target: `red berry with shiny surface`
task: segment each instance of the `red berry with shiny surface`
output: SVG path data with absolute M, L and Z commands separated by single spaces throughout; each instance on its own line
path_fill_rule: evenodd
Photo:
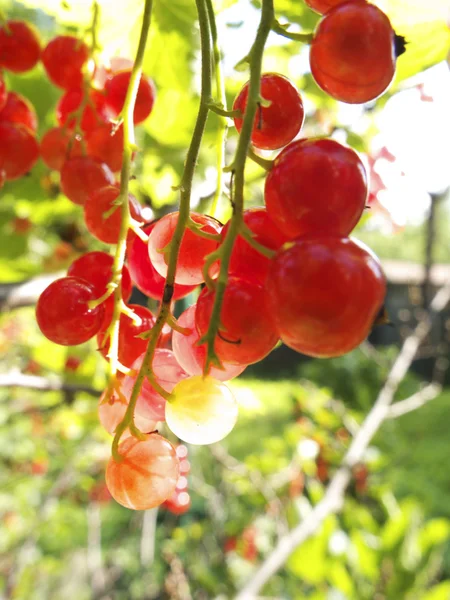
M 150 260 L 148 250 L 148 245 L 136 236 L 129 248 L 128 253 L 128 264 L 132 280 L 136 286 L 141 292 L 150 297 L 157 300 L 161 300 L 163 295 L 165 280 L 155 269 Z M 172 299 L 174 301 L 184 297 L 191 293 L 197 286 L 186 286 L 175 283 Z M 156 221 L 143 228 L 143 232 L 148 236 L 156 225 Z
M 89 196 L 85 203 L 84 210 L 85 223 L 90 233 L 98 239 L 109 244 L 117 244 L 120 235 L 121 219 L 121 206 L 115 206 L 114 203 L 120 195 L 120 188 L 117 184 L 105 187 L 102 187 Z M 128 198 L 131 217 L 139 221 L 140 215 L 140 205 L 133 195 L 129 194 Z M 114 209 L 108 217 L 104 215 Z
M 48 43 L 42 54 L 42 61 L 49 78 L 55 85 L 64 89 L 80 88 L 83 81 L 83 69 L 89 57 L 89 48 L 83 41 L 73 36 L 67 35 L 62 35 L 56 37 Z
M 136 359 L 145 352 L 149 341 L 142 339 L 136 336 L 149 330 L 155 325 L 155 317 L 149 309 L 140 305 L 131 304 L 127 306 L 134 311 L 141 319 L 141 325 L 136 325 L 128 315 L 122 313 L 120 317 L 119 330 L 119 345 L 118 356 L 120 363 L 130 368 Z M 106 358 L 109 350 L 109 336 L 105 338 L 106 331 L 110 324 L 110 319 L 105 318 L 97 337 L 98 348 L 101 354 Z
M 305 3 L 312 9 L 316 12 L 320 14 L 324 14 L 336 6 L 345 3 L 343 2 L 348 2 L 349 0 L 305 0 Z M 365 2 L 365 0 L 350 0 L 350 1 L 355 2 Z
M 229 274 L 261 283 L 265 283 L 270 263 L 270 259 L 251 246 L 241 235 L 238 235 L 234 244 L 229 265 Z M 264 207 L 254 207 L 243 211 L 243 219 L 245 224 L 252 231 L 254 240 L 269 249 L 274 250 L 279 250 L 288 239 L 286 235 L 280 231 L 268 214 Z M 223 227 L 221 235 L 223 241 L 229 228 L 229 222 Z
M 106 80 L 105 84 L 106 102 L 111 112 L 113 117 L 117 117 L 122 110 L 129 84 L 131 74 L 131 70 L 125 70 L 114 74 L 114 75 Z M 149 77 L 142 75 L 139 84 L 134 111 L 134 123 L 138 124 L 144 121 L 150 114 L 154 104 L 156 93 L 155 87 L 153 82 Z
M 255 116 L 251 140 L 255 147 L 266 150 L 273 150 L 281 148 L 293 140 L 302 127 L 304 119 L 304 111 L 302 99 L 297 89 L 286 77 L 276 73 L 267 73 L 262 75 L 261 80 L 260 96 L 272 103 L 267 107 L 259 105 Z M 233 110 L 240 110 L 243 116 L 247 104 L 249 85 L 247 82 L 234 101 Z M 234 117 L 235 128 L 240 132 L 242 128 L 243 117 Z
M 184 285 L 197 285 L 204 281 L 202 269 L 207 255 L 215 251 L 219 245 L 219 241 L 202 237 L 190 229 L 186 229 L 183 235 L 178 258 L 175 282 Z M 178 218 L 178 211 L 164 216 L 156 223 L 149 237 L 148 248 L 151 263 L 161 276 L 166 277 L 167 273 L 167 254 L 159 251 L 171 242 L 176 226 Z M 201 231 L 209 234 L 218 235 L 222 228 L 221 224 L 211 217 L 191 211 L 190 216 L 193 221 L 201 226 Z M 219 266 L 217 262 L 210 267 L 210 276 L 214 277 L 218 272 Z
M 263 286 L 256 283 L 230 276 L 225 290 L 220 318 L 220 326 L 215 342 L 215 351 L 221 361 L 237 365 L 246 365 L 257 362 L 269 354 L 279 339 L 266 305 L 266 294 Z M 210 321 L 216 292 L 204 288 L 198 298 L 195 318 L 198 333 L 202 336 L 206 334 Z
M 48 339 L 57 344 L 67 346 L 82 344 L 92 338 L 99 331 L 104 315 L 104 311 L 102 306 L 90 309 L 87 302 L 96 299 L 96 291 L 89 283 L 76 277 L 65 277 L 55 281 L 49 285 L 39 297 L 36 308 L 36 314 L 37 322 L 41 331 Z
M 82 131 L 87 132 L 91 131 L 102 124 L 108 122 L 108 114 L 107 114 L 104 94 L 97 90 L 89 89 L 87 104 L 83 111 L 80 124 Z M 67 125 L 68 129 L 75 127 L 75 117 L 70 115 L 80 107 L 83 101 L 85 92 L 80 88 L 75 89 L 69 89 L 60 99 L 56 107 L 56 115 L 57 121 L 60 126 Z
M 38 63 L 41 53 L 39 37 L 36 29 L 28 23 L 21 21 L 12 20 L 6 22 L 0 29 L 0 68 L 4 68 L 15 73 L 22 73 L 32 69 Z
M 67 160 L 79 156 L 83 156 L 83 150 L 80 140 L 73 136 L 73 133 L 66 129 L 55 127 L 45 132 L 41 140 L 40 149 L 41 157 L 46 166 L 53 170 L 60 171 Z
M 347 2 L 332 9 L 324 16 L 315 32 L 310 49 L 310 66 L 313 77 L 318 85 L 333 98 L 348 103 L 364 103 L 375 99 L 385 91 L 394 77 L 396 64 L 395 45 L 395 34 L 388 18 L 378 7 L 364 2 Z
M 5 82 L 2 74 L 0 70 L 0 111 L 3 109 L 6 103 L 8 96 L 8 91 L 7 91 Z
M 173 331 L 172 342 L 173 351 L 178 362 L 182 366 L 185 371 L 191 375 L 202 375 L 204 369 L 207 349 L 205 345 L 196 345 L 200 337 L 196 329 L 195 320 L 196 305 L 192 305 L 180 315 L 177 321 L 179 326 L 190 331 L 187 335 L 175 330 Z M 221 381 L 226 381 L 238 376 L 244 371 L 246 365 L 235 365 L 223 363 L 224 370 L 214 367 L 210 368 L 209 375 Z
M 171 443 L 158 434 L 152 433 L 143 440 L 139 440 L 133 437 L 129 437 L 119 444 L 118 451 L 121 457 L 120 462 L 115 461 L 113 456 L 109 461 L 106 470 L 106 484 L 111 494 L 116 501 L 127 508 L 137 510 L 146 510 L 158 506 L 174 493 L 179 475 L 179 460 Z
M 2 171 L 6 180 L 12 180 L 17 179 L 28 173 L 37 161 L 39 156 L 39 144 L 31 131 L 26 127 L 20 124 L 15 124 L 4 122 L 0 122 L 0 171 Z
M 15 124 L 20 124 L 25 126 L 34 133 L 36 132 L 38 125 L 36 112 L 32 104 L 28 99 L 17 93 L 13 92 L 8 92 L 6 103 L 0 113 L 0 122 L 7 122 Z
M 361 243 L 345 237 L 311 237 L 296 239 L 279 252 L 272 262 L 266 285 L 269 309 L 279 336 L 286 345 L 303 354 L 316 357 L 329 357 L 340 356 L 356 348 L 368 335 L 385 298 L 386 284 L 380 263 L 372 253 Z
M 123 160 L 123 127 L 116 128 L 115 124 L 105 124 L 94 128 L 87 133 L 86 138 L 86 145 L 88 155 L 107 164 L 112 171 L 116 172 L 121 169 Z
M 313 138 L 295 141 L 284 149 L 275 160 L 273 167 L 267 177 L 265 187 L 265 202 L 268 214 L 283 233 L 292 238 L 311 233 L 318 234 L 348 235 L 358 222 L 366 205 L 367 193 L 367 175 L 363 164 L 356 152 L 332 139 Z
M 97 161 L 89 157 L 83 156 L 71 158 L 65 162 L 61 170 L 61 189 L 68 199 L 79 205 L 84 205 L 89 197 L 98 190 L 114 183 L 114 175 L 106 164 Z

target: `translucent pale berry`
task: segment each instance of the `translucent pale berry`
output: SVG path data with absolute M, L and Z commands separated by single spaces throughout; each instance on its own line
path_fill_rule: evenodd
M 304 119 L 304 111 L 302 99 L 298 91 L 286 77 L 276 73 L 267 73 L 262 75 L 260 93 L 263 98 L 271 103 L 269 107 L 258 105 L 253 127 L 251 141 L 255 147 L 267 150 L 274 150 L 282 147 L 291 142 L 301 129 Z M 247 104 L 249 84 L 247 82 L 234 101 L 233 110 L 240 110 L 243 116 Z M 240 132 L 242 128 L 243 117 L 234 117 L 235 128 Z
M 33 68 L 39 60 L 41 52 L 40 48 L 39 35 L 33 25 L 22 21 L 11 20 L 6 22 L 0 29 L 0 66 L 15 73 L 21 73 L 29 70 Z
M 260 360 L 270 353 L 277 342 L 279 337 L 276 332 L 266 305 L 265 291 L 262 285 L 235 277 L 230 277 L 225 290 L 220 318 L 219 334 L 215 341 L 215 351 L 221 361 L 239 365 L 247 365 Z M 216 292 L 204 288 L 198 298 L 195 318 L 198 332 L 201 336 L 205 335 L 209 326 Z
M 100 398 L 98 408 L 99 420 L 104 429 L 113 435 L 117 427 L 124 417 L 128 406 L 128 402 L 124 395 L 120 395 L 116 392 L 109 394 L 106 389 Z M 143 432 L 149 433 L 155 430 L 157 422 L 146 419 L 135 414 L 134 421 L 136 426 Z M 123 436 L 129 435 L 128 429 L 124 432 Z
M 128 263 L 131 276 L 134 283 L 139 290 L 148 296 L 157 300 L 161 300 L 164 289 L 165 280 L 155 269 L 150 261 L 147 244 L 136 236 L 129 248 L 128 255 Z M 185 297 L 194 290 L 196 286 L 186 286 L 175 284 L 172 300 L 176 300 Z M 149 236 L 156 223 L 156 221 L 143 228 L 143 230 Z
M 42 333 L 54 343 L 67 346 L 81 344 L 93 337 L 99 331 L 104 315 L 104 311 L 102 306 L 90 309 L 87 302 L 96 299 L 96 293 L 93 287 L 85 281 L 75 277 L 65 277 L 52 282 L 39 297 L 36 308 L 36 314 L 37 322 Z
M 166 405 L 166 422 L 171 431 L 185 442 L 200 445 L 204 445 L 218 442 L 229 434 L 234 427 L 238 414 L 238 405 L 232 393 L 225 384 L 211 377 L 193 376 L 178 383 L 173 390 L 171 400 Z
M 22 125 L 5 122 L 0 122 L 0 170 L 3 171 L 6 180 L 13 180 L 21 177 L 31 170 L 38 159 L 39 155 L 39 146 L 37 141 L 32 132 L 26 127 Z
M 217 249 L 219 242 L 214 240 L 203 238 L 189 229 L 185 229 L 180 248 L 175 279 L 176 283 L 187 285 L 195 285 L 204 282 L 202 270 L 206 256 Z M 167 254 L 157 251 L 164 248 L 171 242 L 176 226 L 178 218 L 178 213 L 174 212 L 163 217 L 156 223 L 150 235 L 148 249 L 151 262 L 158 273 L 164 277 L 167 275 Z M 191 212 L 191 218 L 201 226 L 202 231 L 211 234 L 220 234 L 221 226 L 219 222 L 208 216 Z M 216 262 L 209 271 L 211 278 L 217 273 L 219 268 Z
M 348 103 L 363 103 L 373 100 L 385 91 L 394 77 L 396 64 L 395 47 L 395 34 L 388 18 L 378 7 L 365 2 L 347 2 L 333 8 L 324 16 L 315 32 L 310 49 L 310 64 L 312 75 L 319 86 L 333 98 Z
M 114 124 L 100 125 L 90 130 L 86 136 L 86 143 L 88 155 L 107 164 L 114 173 L 118 171 L 122 168 L 123 154 L 123 127 L 116 128 Z
M 85 280 L 95 288 L 98 297 L 101 297 L 107 290 L 107 285 L 112 278 L 114 257 L 104 252 L 98 251 L 92 251 L 84 254 L 71 263 L 67 273 L 70 276 L 78 277 Z M 130 275 L 127 266 L 123 265 L 121 285 L 123 300 L 126 302 L 131 295 L 132 289 L 132 285 Z M 114 295 L 111 295 L 103 304 L 105 311 L 105 318 L 112 318 L 114 306 Z
M 91 131 L 103 123 L 108 122 L 108 116 L 105 103 L 105 98 L 103 93 L 92 88 L 88 94 L 88 99 L 82 115 L 80 123 L 81 129 L 85 132 Z M 74 127 L 76 122 L 75 117 L 70 115 L 79 108 L 84 99 L 85 92 L 81 87 L 74 89 L 69 89 L 60 99 L 56 108 L 56 118 L 60 126 L 66 125 L 70 128 Z
M 152 312 L 145 307 L 138 305 L 130 304 L 129 307 L 140 317 L 142 321 L 140 325 L 136 325 L 129 316 L 121 313 L 119 328 L 119 348 L 118 353 L 119 361 L 127 367 L 131 367 L 133 363 L 140 355 L 144 353 L 149 342 L 136 336 L 151 329 L 155 322 L 155 318 Z M 110 319 L 105 318 L 97 337 L 98 347 L 102 355 L 106 358 L 109 350 L 109 336 L 105 338 L 106 331 L 110 323 Z
M 42 60 L 49 79 L 56 85 L 64 89 L 80 88 L 83 80 L 83 69 L 89 57 L 89 48 L 83 41 L 75 37 L 67 35 L 62 35 L 56 37 L 48 43 L 42 54 Z
M 322 233 L 346 236 L 350 233 L 357 223 L 365 207 L 367 195 L 367 175 L 362 162 L 356 152 L 332 139 L 312 138 L 293 142 L 280 153 L 267 177 L 265 187 L 265 201 L 268 215 L 284 233 L 291 238 L 311 233 L 317 234 Z
M 384 300 L 386 288 L 385 279 L 380 265 L 372 253 L 361 244 L 348 238 L 338 237 L 308 237 L 297 239 L 280 251 L 273 261 L 266 284 L 269 308 L 280 337 L 285 344 L 301 353 L 317 357 L 339 356 L 354 349 L 367 337 Z
M 36 112 L 32 104 L 28 99 L 17 93 L 13 92 L 9 92 L 7 98 L 6 103 L 0 113 L 0 122 L 7 122 L 17 124 L 21 124 L 27 127 L 31 132 L 36 132 L 38 124 Z
M 267 276 L 270 263 L 270 259 L 255 249 L 239 234 L 234 244 L 229 266 L 229 274 L 239 277 L 264 283 Z M 285 234 L 281 232 L 270 217 L 264 207 L 256 207 L 245 210 L 243 214 L 244 222 L 253 234 L 253 239 L 257 242 L 269 249 L 278 250 L 288 238 Z M 222 240 L 224 240 L 230 224 L 226 223 L 222 230 Z
M 156 433 L 152 433 L 143 441 L 130 437 L 121 442 L 118 449 L 122 459 L 117 463 L 112 456 L 106 468 L 106 484 L 114 499 L 127 508 L 137 510 L 146 510 L 158 506 L 173 494 L 179 475 L 179 461 L 171 443 Z
M 131 69 L 115 73 L 112 77 L 108 78 L 105 83 L 106 102 L 114 117 L 118 116 L 123 107 L 130 79 Z M 156 93 L 154 83 L 149 77 L 142 75 L 139 85 L 134 112 L 134 123 L 137 124 L 145 120 L 151 113 L 155 99 Z
M 98 189 L 88 197 L 85 203 L 84 210 L 84 214 L 86 225 L 91 234 L 101 241 L 110 244 L 116 244 L 119 238 L 121 223 L 121 207 L 113 205 L 120 193 L 120 188 L 117 184 Z M 131 217 L 139 221 L 140 213 L 140 206 L 133 194 L 128 194 Z M 108 212 L 114 209 L 109 216 Z
M 178 382 L 189 376 L 178 363 L 172 351 L 165 349 L 161 349 L 157 348 L 155 351 L 152 366 L 153 373 L 158 384 L 166 391 L 170 393 Z M 159 421 L 165 421 L 165 409 L 166 401 L 153 387 L 147 379 L 145 379 L 136 405 L 136 413 L 148 419 Z M 123 381 L 122 388 L 125 395 L 129 398 L 136 380 L 136 376 L 126 376 Z M 140 356 L 132 365 L 133 370 L 138 371 L 141 367 L 144 357 Z
M 204 368 L 206 356 L 206 345 L 197 346 L 197 343 L 200 337 L 195 326 L 195 319 L 196 305 L 192 305 L 178 317 L 178 325 L 189 330 L 189 334 L 185 335 L 179 332 L 174 330 L 172 338 L 172 343 L 173 351 L 178 362 L 182 366 L 185 371 L 191 375 L 202 375 Z M 224 363 L 224 371 L 215 367 L 211 368 L 209 375 L 221 381 L 226 381 L 235 377 L 242 373 L 245 368 L 243 365 L 235 365 Z
M 47 131 L 43 136 L 41 140 L 40 151 L 41 157 L 48 168 L 55 170 L 60 171 L 66 161 L 77 156 L 83 156 L 82 146 L 80 141 L 74 136 L 72 132 L 66 129 L 56 127 Z
M 65 162 L 61 170 L 61 188 L 63 193 L 74 203 L 80 205 L 84 205 L 87 199 L 98 190 L 113 183 L 114 181 L 114 175 L 106 164 L 97 161 L 89 157 L 83 156 L 71 158 Z

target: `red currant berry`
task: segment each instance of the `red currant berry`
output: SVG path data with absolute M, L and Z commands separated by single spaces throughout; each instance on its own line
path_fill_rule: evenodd
M 306 4 L 316 12 L 320 14 L 324 14 L 336 6 L 340 5 L 349 0 L 305 0 Z M 352 0 L 350 1 L 354 2 L 358 1 L 363 2 L 366 0 Z
M 229 267 L 229 274 L 234 275 L 238 277 L 256 281 L 263 284 L 267 276 L 270 263 L 270 259 L 265 256 L 255 249 L 240 235 L 236 239 L 232 252 Z M 271 219 L 264 207 L 254 207 L 244 211 L 243 215 L 244 223 L 252 231 L 254 240 L 267 248 L 274 250 L 280 249 L 283 243 L 287 241 L 287 236 L 280 231 Z M 222 240 L 224 240 L 230 224 L 226 223 L 222 230 Z
M 385 91 L 394 77 L 396 64 L 395 45 L 395 34 L 388 18 L 378 7 L 365 2 L 346 2 L 330 10 L 320 22 L 311 44 L 310 53 L 310 65 L 312 74 L 317 84 L 334 99 L 349 103 L 364 103 L 375 99 Z
M 282 147 L 291 142 L 301 129 L 304 119 L 304 111 L 302 99 L 298 91 L 286 77 L 275 73 L 267 73 L 262 75 L 260 93 L 264 99 L 270 101 L 271 105 L 266 107 L 259 105 L 255 116 L 251 140 L 255 147 L 267 150 L 274 150 Z M 242 89 L 234 101 L 233 110 L 240 110 L 243 116 L 246 108 L 249 88 L 249 82 Z M 234 117 L 234 123 L 239 133 L 242 129 L 243 117 Z
M 4 122 L 0 122 L 0 171 L 4 171 L 6 180 L 13 180 L 21 177 L 29 172 L 38 159 L 39 155 L 39 144 L 31 131 L 23 125 Z
M 191 503 L 189 493 L 183 490 L 184 491 L 175 490 L 171 497 L 164 502 L 163 505 L 166 509 L 176 515 L 180 515 L 186 513 L 190 509 Z
M 118 355 L 120 363 L 131 368 L 135 360 L 146 351 L 148 341 L 135 336 L 150 330 L 155 325 L 155 318 L 151 311 L 143 306 L 131 304 L 129 308 L 133 310 L 141 319 L 141 324 L 137 326 L 127 314 L 121 314 L 119 328 L 119 348 Z M 105 335 L 110 323 L 110 319 L 105 318 L 97 337 L 98 347 L 102 355 L 106 358 L 109 350 L 109 335 L 105 340 Z
M 91 130 L 86 137 L 86 143 L 88 155 L 107 164 L 112 171 L 116 172 L 121 169 L 123 160 L 123 127 L 116 128 L 114 124 L 105 124 Z
M 102 395 L 99 401 L 98 412 L 100 422 L 104 429 L 113 435 L 117 427 L 123 419 L 128 406 L 126 399 L 123 395 L 120 396 L 115 392 L 108 394 L 106 390 Z M 146 419 L 135 414 L 135 424 L 142 432 L 150 432 L 155 430 L 156 422 Z M 127 428 L 122 437 L 129 436 L 129 430 Z
M 115 73 L 112 77 L 108 78 L 105 83 L 106 101 L 113 117 L 117 117 L 122 110 L 129 84 L 131 73 L 131 69 Z M 156 93 L 154 83 L 149 77 L 142 75 L 138 89 L 134 111 L 134 124 L 142 123 L 151 113 L 154 103 Z
M 139 290 L 148 296 L 157 300 L 161 300 L 163 295 L 165 280 L 154 268 L 150 261 L 147 244 L 143 242 L 140 238 L 136 236 L 129 248 L 128 255 L 128 263 L 131 276 L 134 283 Z M 174 301 L 184 297 L 191 293 L 197 286 L 186 286 L 175 284 L 172 299 Z M 144 233 L 149 235 L 156 224 L 156 221 L 143 228 Z
M 355 151 L 331 139 L 316 139 L 299 140 L 289 145 L 279 154 L 266 180 L 265 189 L 265 202 L 269 216 L 284 233 L 292 238 L 311 233 L 322 233 L 347 236 L 356 225 L 365 207 L 367 195 L 367 176 L 362 162 Z
M 89 157 L 81 156 L 68 159 L 61 168 L 61 188 L 63 193 L 74 203 L 80 205 L 84 205 L 89 197 L 98 190 L 113 183 L 114 183 L 114 175 L 106 164 L 97 161 Z
M 89 48 L 83 41 L 75 37 L 67 35 L 61 35 L 56 37 L 48 43 L 42 54 L 42 60 L 49 79 L 56 85 L 64 89 L 80 88 L 83 81 L 83 68 L 89 57 Z
M 121 223 L 121 207 L 113 205 L 120 195 L 120 187 L 116 184 L 99 189 L 89 196 L 84 207 L 84 212 L 86 225 L 91 234 L 105 243 L 112 244 L 116 244 L 119 238 Z M 132 218 L 138 220 L 140 219 L 140 206 L 135 197 L 130 193 L 128 197 L 130 211 Z
M 39 37 L 35 28 L 28 23 L 21 21 L 8 21 L 0 29 L 0 66 L 15 73 L 22 73 L 31 69 L 35 66 L 39 59 L 41 54 Z
M 103 123 L 108 122 L 108 116 L 106 110 L 105 99 L 104 94 L 94 89 L 89 90 L 87 104 L 83 111 L 80 126 L 85 133 L 91 131 Z M 85 91 L 81 88 L 68 90 L 60 99 L 56 108 L 56 115 L 59 126 L 67 125 L 70 129 L 75 126 L 75 117 L 70 115 L 79 108 L 84 99 Z
M 225 290 L 220 318 L 221 325 L 215 343 L 215 351 L 221 361 L 237 365 L 247 365 L 258 361 L 268 355 L 278 341 L 278 336 L 274 328 L 270 315 L 266 306 L 265 291 L 263 285 L 234 277 L 230 277 Z M 215 291 L 204 288 L 198 298 L 195 319 L 198 332 L 201 336 L 205 335 L 209 327 L 215 296 Z
M 3 76 L 3 75 L 0 70 L 0 111 L 3 109 L 6 103 L 8 95 L 5 82 Z
M 36 309 L 37 322 L 41 331 L 48 339 L 57 344 L 67 346 L 82 344 L 90 339 L 99 331 L 104 315 L 103 307 L 99 306 L 93 309 L 89 309 L 88 302 L 95 299 L 97 295 L 95 289 L 87 282 L 76 277 L 64 277 L 53 282 L 46 288 L 39 298 Z
M 202 237 L 190 229 L 186 229 L 183 236 L 179 252 L 175 282 L 184 285 L 195 285 L 204 282 L 202 270 L 206 256 L 217 249 L 219 241 Z M 148 248 L 151 263 L 160 275 L 166 278 L 168 255 L 159 251 L 164 248 L 171 242 L 176 226 L 178 218 L 178 211 L 164 216 L 156 223 L 149 237 Z M 190 216 L 194 222 L 200 225 L 203 232 L 211 234 L 219 234 L 222 227 L 219 222 L 212 218 L 202 214 L 191 212 Z M 218 272 L 219 268 L 217 261 L 210 269 L 210 276 L 214 277 Z
M 14 92 L 9 92 L 5 106 L 0 112 L 0 122 L 7 122 L 15 124 L 22 124 L 35 134 L 38 126 L 37 116 L 34 108 L 30 101 L 21 95 Z
M 109 461 L 106 471 L 106 484 L 111 494 L 116 501 L 127 508 L 137 510 L 146 510 L 158 506 L 173 494 L 179 475 L 179 462 L 174 448 L 170 442 L 156 433 L 152 433 L 144 440 L 128 437 L 118 446 L 118 451 L 121 456 L 120 462 L 116 462 L 113 456 Z
M 285 344 L 297 351 L 310 356 L 321 357 L 339 356 L 356 348 L 368 335 L 385 297 L 386 283 L 380 264 L 371 252 L 357 241 L 341 237 L 307 237 L 295 240 L 279 252 L 272 262 L 266 285 L 269 309 L 280 337 Z
M 56 127 L 47 131 L 42 138 L 40 148 L 41 157 L 46 166 L 53 170 L 60 171 L 67 160 L 79 156 L 83 156 L 83 152 L 81 143 L 73 133 L 63 128 Z
M 191 375 L 202 375 L 204 370 L 206 355 L 206 345 L 197 346 L 197 343 L 200 337 L 195 326 L 195 319 L 196 305 L 192 305 L 178 317 L 178 324 L 190 332 L 186 335 L 174 330 L 172 338 L 172 345 L 174 354 L 178 362 L 185 371 Z M 224 370 L 214 367 L 210 369 L 209 375 L 221 381 L 226 381 L 235 377 L 241 374 L 246 367 L 243 365 L 235 365 L 223 363 Z

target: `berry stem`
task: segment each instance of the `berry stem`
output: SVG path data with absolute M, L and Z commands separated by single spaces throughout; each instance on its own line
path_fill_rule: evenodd
M 155 324 L 150 332 L 148 345 L 130 397 L 128 407 L 122 421 L 117 427 L 112 446 L 112 453 L 115 461 L 120 461 L 121 457 L 118 449 L 120 438 L 127 427 L 133 423 L 135 406 L 145 377 L 155 385 L 152 369 L 153 358 L 160 334 L 166 322 L 171 322 L 171 304 L 175 282 L 175 275 L 179 251 L 184 232 L 190 215 L 190 202 L 193 177 L 209 110 L 208 105 L 211 95 L 211 45 L 209 24 L 206 6 L 206 0 L 196 0 L 200 28 L 202 71 L 201 95 L 197 118 L 190 144 L 187 153 L 183 175 L 179 186 L 180 194 L 180 204 L 178 218 L 171 243 L 168 264 L 168 268 L 162 300 Z M 161 387 L 158 391 L 165 397 L 170 397 Z M 151 4 L 151 0 L 146 0 L 146 5 Z M 131 430 L 136 432 L 136 427 Z M 133 115 L 131 110 L 131 120 Z M 125 139 L 130 139 L 125 135 Z
M 248 152 L 247 156 L 254 162 L 260 166 L 267 171 L 269 171 L 272 169 L 274 162 L 273 160 L 265 159 L 254 152 L 253 148 L 250 146 L 248 150 Z
M 310 44 L 314 36 L 314 33 L 299 33 L 289 32 L 285 29 L 290 26 L 290 24 L 282 25 L 274 18 L 271 29 L 276 33 L 293 41 L 301 42 L 306 44 Z
M 262 60 L 265 44 L 272 27 L 274 19 L 274 13 L 273 0 L 263 0 L 261 16 L 255 40 L 249 55 L 250 65 L 250 77 L 248 98 L 241 131 L 233 163 L 232 178 L 234 184 L 233 205 L 233 213 L 227 233 L 219 251 L 221 264 L 215 290 L 215 298 L 208 330 L 198 343 L 207 343 L 207 355 L 205 365 L 205 375 L 209 372 L 211 365 L 217 366 L 221 364 L 214 350 L 214 342 L 220 326 L 220 317 L 223 300 L 228 278 L 228 269 L 234 242 L 242 227 L 244 202 L 244 186 L 245 182 L 244 173 L 247 156 L 250 144 L 253 125 L 258 103 L 260 99 L 260 83 L 262 67 Z

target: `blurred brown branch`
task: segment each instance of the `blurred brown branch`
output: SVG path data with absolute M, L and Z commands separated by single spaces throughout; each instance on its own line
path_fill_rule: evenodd
M 43 391 L 61 391 L 74 393 L 77 392 L 83 392 L 96 397 L 100 397 L 101 391 L 95 389 L 89 386 L 78 384 L 69 384 L 59 379 L 48 378 L 39 376 L 25 374 L 18 371 L 12 371 L 8 373 L 0 374 L 0 387 L 19 387 L 33 389 Z
M 294 550 L 314 534 L 328 516 L 339 511 L 342 507 L 346 490 L 352 476 L 352 468 L 361 461 L 372 439 L 390 412 L 397 405 L 392 405 L 395 393 L 415 358 L 419 348 L 432 328 L 432 316 L 444 310 L 450 300 L 450 280 L 436 294 L 430 304 L 429 311 L 418 324 L 412 334 L 406 338 L 396 358 L 372 408 L 354 437 L 352 442 L 339 467 L 332 478 L 321 501 L 313 508 L 309 516 L 279 540 L 274 549 L 261 564 L 236 596 L 236 600 L 248 600 L 256 598 L 259 592 L 268 581 L 285 563 Z M 415 403 L 417 408 L 425 403 L 424 398 L 432 392 L 427 385 L 428 390 L 424 397 L 423 392 L 399 403 L 408 402 L 410 407 Z

